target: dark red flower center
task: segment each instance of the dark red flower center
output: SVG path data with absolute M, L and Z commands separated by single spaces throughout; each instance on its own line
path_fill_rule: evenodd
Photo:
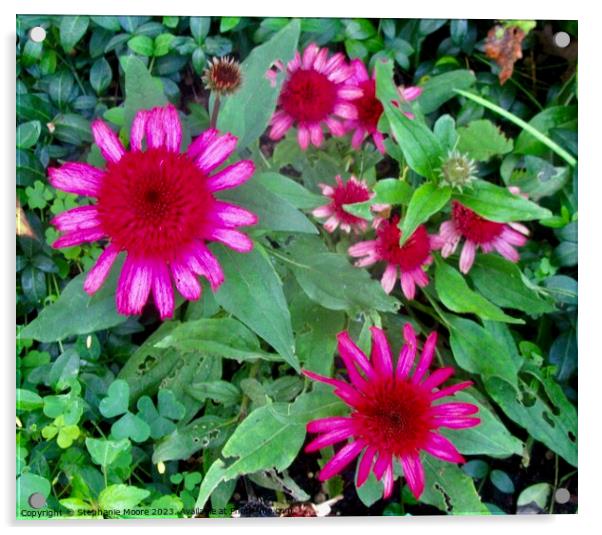
M 399 218 L 395 215 L 392 219 L 382 222 L 377 231 L 376 247 L 380 258 L 392 264 L 398 265 L 402 271 L 406 272 L 411 271 L 421 266 L 425 263 L 431 252 L 430 241 L 427 230 L 423 225 L 419 226 L 401 248 L 399 242 L 402 233 L 398 227 Z
M 396 381 L 391 378 L 384 378 L 377 381 L 371 381 L 368 385 L 361 406 L 357 407 L 351 416 L 354 424 L 354 434 L 381 452 L 386 452 L 400 457 L 417 452 L 424 447 L 429 432 L 433 427 L 431 415 L 431 400 L 427 392 L 419 385 L 404 381 Z
M 371 194 L 368 188 L 360 182 L 348 180 L 346 184 L 338 185 L 334 188 L 333 205 L 336 214 L 340 222 L 348 224 L 356 224 L 366 220 L 353 215 L 345 211 L 343 205 L 367 201 L 371 198 Z
M 376 97 L 376 81 L 371 79 L 361 82 L 359 85 L 363 91 L 363 96 L 356 100 L 354 102 L 358 112 L 358 122 L 370 133 L 374 133 L 377 129 L 378 122 L 384 110 L 384 109 L 381 103 Z
M 337 96 L 336 84 L 329 80 L 325 75 L 314 70 L 304 70 L 300 69 L 291 74 L 290 78 L 284 84 L 280 97 L 280 104 L 287 113 L 300 123 L 315 123 L 323 120 L 333 112 Z
M 453 201 L 452 208 L 452 215 L 454 223 L 461 234 L 466 238 L 478 244 L 487 243 L 498 237 L 502 233 L 504 224 L 495 222 L 484 219 L 473 211 L 456 201 Z
M 109 163 L 98 198 L 98 210 L 102 227 L 115 245 L 137 256 L 158 258 L 164 260 L 171 260 L 183 246 L 187 245 L 200 235 L 207 213 L 211 211 L 215 199 L 205 188 L 206 177 L 185 154 L 178 154 L 159 148 L 139 152 L 127 152 L 118 163 Z

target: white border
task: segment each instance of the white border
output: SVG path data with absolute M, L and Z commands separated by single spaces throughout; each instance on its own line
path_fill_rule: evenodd
M 600 50 L 601 22 L 592 3 L 576 0 L 560 4 L 520 0 L 506 0 L 500 2 L 432 0 L 428 2 L 397 2 L 391 3 L 347 0 L 339 5 L 321 0 L 304 0 L 294 3 L 257 0 L 252 1 L 232 0 L 223 3 L 147 0 L 140 2 L 117 0 L 86 2 L 79 0 L 21 0 L 3 2 L 1 8 L 4 80 L 0 86 L 4 123 L 2 129 L 1 160 L 4 164 L 2 206 L 2 222 L 5 230 L 2 234 L 4 298 L 3 337 L 6 381 L 4 391 L 6 440 L 2 444 L 6 475 L 0 498 L 4 524 L 39 530 L 62 529 L 70 525 L 96 530 L 110 527 L 119 531 L 142 527 L 151 531 L 187 527 L 198 530 L 290 530 L 304 533 L 310 529 L 329 530 L 357 528 L 363 530 L 375 529 L 390 531 L 410 530 L 423 533 L 443 531 L 450 535 L 457 533 L 506 533 L 510 530 L 545 530 L 546 534 L 598 525 L 596 514 L 600 506 L 600 423 L 598 396 L 602 356 L 597 349 L 602 297 L 600 290 L 600 221 L 602 194 L 602 152 L 598 125 L 602 125 L 599 100 L 601 84 Z M 579 515 L 488 517 L 449 517 L 302 519 L 283 519 L 276 521 L 253 519 L 218 521 L 132 521 L 105 523 L 58 522 L 14 523 L 14 446 L 12 430 L 14 419 L 14 259 L 15 87 L 15 66 L 14 43 L 16 13 L 89 14 L 298 16 L 436 18 L 579 19 L 579 89 L 580 223 L 579 242 L 580 312 L 579 319 L 580 379 L 579 410 Z

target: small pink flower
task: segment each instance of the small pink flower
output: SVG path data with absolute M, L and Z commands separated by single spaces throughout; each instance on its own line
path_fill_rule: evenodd
M 384 140 L 384 135 L 376 129 L 384 109 L 381 103 L 376 97 L 376 86 L 375 73 L 370 77 L 364 63 L 359 59 L 355 59 L 350 62 L 354 72 L 352 81 L 363 90 L 363 95 L 354 102 L 357 109 L 357 117 L 346 120 L 345 125 L 347 131 L 354 131 L 352 138 L 352 148 L 359 149 L 366 137 L 371 135 L 379 151 L 383 154 L 385 153 Z M 417 99 L 423 91 L 418 87 L 400 87 L 398 91 L 401 98 L 406 101 L 411 101 Z M 405 113 L 409 118 L 414 117 L 409 113 Z
M 478 407 L 470 403 L 442 400 L 473 384 L 469 381 L 440 388 L 454 373 L 453 367 L 441 368 L 428 373 L 434 356 L 437 336 L 434 332 L 428 336 L 417 364 L 412 374 L 417 352 L 417 338 L 410 324 L 404 326 L 405 344 L 395 365 L 384 332 L 376 327 L 371 327 L 372 348 L 369 360 L 345 331 L 338 334 L 338 351 L 347 369 L 349 382 L 322 376 L 309 371 L 303 371 L 306 376 L 334 387 L 334 393 L 352 409 L 351 415 L 344 417 L 329 417 L 315 420 L 307 423 L 307 432 L 320 434 L 306 446 L 306 452 L 313 452 L 345 440 L 344 444 L 319 472 L 319 480 L 324 481 L 338 474 L 357 457 L 361 456 L 358 467 L 357 486 L 362 487 L 371 472 L 384 484 L 384 498 L 391 496 L 394 483 L 394 462 L 397 458 L 401 463 L 407 485 L 418 500 L 424 489 L 426 479 L 419 452 L 424 451 L 447 462 L 462 463 L 464 459 L 452 442 L 438 432 L 439 428 L 463 429 L 477 426 L 481 419 L 471 416 L 478 412 Z
M 324 222 L 324 227 L 330 234 L 339 226 L 343 232 L 349 233 L 352 229 L 357 234 L 365 232 L 368 225 L 367 220 L 349 213 L 344 209 L 344 205 L 362 202 L 369 200 L 373 195 L 364 180 L 361 181 L 352 176 L 348 181 L 344 183 L 340 176 L 336 176 L 336 185 L 332 186 L 325 184 L 319 184 L 323 194 L 329 198 L 330 202 L 313 210 L 312 214 L 316 217 L 321 218 L 329 218 Z
M 381 284 L 386 293 L 391 293 L 399 276 L 401 280 L 401 287 L 406 299 L 414 299 L 416 286 L 425 287 L 429 282 L 429 278 L 424 269 L 432 263 L 433 259 L 431 252 L 431 237 L 423 225 L 419 226 L 406 242 L 400 247 L 401 232 L 398 227 L 399 217 L 395 215 L 392 219 L 381 221 L 376 230 L 377 235 L 375 240 L 359 242 L 350 247 L 348 251 L 350 256 L 360 258 L 355 265 L 359 267 L 368 267 L 382 260 L 387 263 L 385 270 L 381 279 Z
M 357 111 L 352 101 L 362 96 L 362 89 L 348 83 L 353 72 L 342 54 L 338 53 L 329 58 L 327 48 L 320 49 L 315 43 L 310 43 L 301 56 L 298 51 L 287 66 L 287 77 L 283 85 L 278 102 L 279 108 L 272 117 L 269 137 L 273 140 L 281 139 L 293 125 L 297 126 L 298 141 L 301 148 L 305 151 L 310 143 L 317 147 L 321 146 L 323 139 L 322 123 L 326 124 L 333 136 L 341 136 L 346 133 L 340 119 L 349 119 L 357 117 Z M 275 85 L 276 70 L 271 69 L 266 74 L 272 85 Z M 274 69 L 284 68 L 281 64 L 274 63 Z
M 529 229 L 522 224 L 514 222 L 508 223 L 499 223 L 488 220 L 480 216 L 457 201 L 452 201 L 452 219 L 441 224 L 439 233 L 433 241 L 433 247 L 441 250 L 442 257 L 446 258 L 455 252 L 461 239 L 465 239 L 459 262 L 460 271 L 465 274 L 469 272 L 474 262 L 477 249 L 479 246 L 485 254 L 494 250 L 512 262 L 518 262 L 519 254 L 514 247 L 526 245 Z
M 84 290 L 91 295 L 102 286 L 120 252 L 127 254 L 118 282 L 116 297 L 117 310 L 123 314 L 137 314 L 141 312 L 151 292 L 162 319 L 172 316 L 174 311 L 173 279 L 178 290 L 186 299 L 195 300 L 202 294 L 198 276 L 206 277 L 214 291 L 224 280 L 222 270 L 216 258 L 207 247 L 207 242 L 217 241 L 239 252 L 249 252 L 254 243 L 235 227 L 256 224 L 257 217 L 243 208 L 220 201 L 213 195 L 217 191 L 236 187 L 249 179 L 255 171 L 251 160 L 240 161 L 216 172 L 234 151 L 238 139 L 230 134 L 221 135 L 214 129 L 207 130 L 191 143 L 186 153 L 180 153 L 182 132 L 177 110 L 170 105 L 137 112 L 132 124 L 130 136 L 130 150 L 126 151 L 116 134 L 101 119 L 92 122 L 92 131 L 95 141 L 107 163 L 104 170 L 81 162 L 69 162 L 58 168 L 49 168 L 49 183 L 61 190 L 96 199 L 95 204 L 75 208 L 57 215 L 52 222 L 63 234 L 52 246 L 57 248 L 74 246 L 86 242 L 108 239 L 109 243 L 85 279 Z M 143 151 L 143 138 L 147 147 Z

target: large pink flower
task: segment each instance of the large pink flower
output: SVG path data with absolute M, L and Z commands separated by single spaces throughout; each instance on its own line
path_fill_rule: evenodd
M 362 96 L 361 88 L 349 84 L 353 71 L 342 54 L 338 53 L 329 58 L 327 48 L 320 49 L 315 43 L 310 43 L 301 56 L 297 51 L 293 59 L 288 63 L 286 71 L 287 77 L 283 85 L 278 102 L 279 108 L 272 117 L 269 137 L 273 140 L 281 139 L 293 125 L 297 125 L 299 146 L 305 151 L 310 143 L 319 148 L 323 141 L 322 123 L 326 124 L 333 136 L 341 136 L 345 134 L 345 127 L 339 119 L 349 119 L 357 117 L 357 111 L 352 101 Z M 276 71 L 268 71 L 268 78 L 273 79 Z M 281 63 L 276 63 L 275 68 L 283 69 Z
M 57 215 L 52 222 L 64 234 L 52 245 L 58 249 L 107 238 L 109 243 L 86 278 L 83 289 L 90 294 L 95 293 L 104 282 L 117 256 L 121 251 L 128 253 L 118 281 L 116 300 L 118 312 L 125 314 L 140 314 L 151 292 L 162 319 L 173 315 L 174 307 L 173 279 L 178 290 L 186 299 L 195 300 L 202 295 L 198 275 L 206 277 L 214 290 L 223 282 L 223 273 L 217 260 L 207 247 L 207 241 L 218 241 L 239 252 L 249 252 L 253 246 L 252 241 L 235 227 L 257 223 L 255 215 L 242 208 L 217 200 L 213 194 L 219 190 L 236 187 L 250 178 L 255 170 L 251 160 L 240 161 L 215 173 L 234 151 L 237 138 L 230 134 L 221 135 L 214 129 L 207 130 L 192 142 L 186 153 L 180 153 L 182 133 L 178 112 L 172 105 L 137 113 L 132 124 L 130 139 L 130 151 L 126 151 L 115 133 L 100 119 L 92 123 L 93 137 L 107 163 L 105 170 L 80 162 L 69 162 L 58 168 L 49 168 L 49 178 L 52 185 L 61 190 L 97 199 L 94 204 L 75 208 Z M 143 151 L 143 138 L 147 147 Z
M 432 239 L 423 225 L 419 226 L 406 242 L 400 247 L 401 232 L 398 227 L 399 216 L 395 216 L 390 219 L 382 221 L 378 226 L 376 232 L 376 238 L 372 240 L 359 242 L 350 247 L 348 251 L 350 256 L 360 258 L 355 265 L 359 267 L 368 267 L 382 260 L 387 263 L 385 270 L 381 279 L 381 284 L 386 293 L 391 293 L 399 276 L 401 280 L 401 287 L 406 298 L 411 300 L 415 298 L 416 285 L 423 287 L 429 284 L 429 278 L 424 269 L 432 263 L 431 246 Z
M 351 63 L 354 73 L 351 81 L 363 90 L 363 96 L 353 102 L 357 109 L 357 117 L 345 120 L 345 126 L 348 131 L 354 131 L 352 138 L 352 147 L 358 150 L 367 136 L 372 136 L 375 144 L 381 153 L 385 154 L 384 139 L 384 134 L 378 131 L 377 126 L 384 109 L 381 103 L 376 97 L 376 87 L 375 72 L 371 78 L 364 64 L 360 59 L 354 59 Z M 398 91 L 401 98 L 406 101 L 413 101 L 421 95 L 422 89 L 418 87 L 399 87 Z M 410 118 L 412 114 L 406 113 Z
M 479 247 L 486 253 L 496 251 L 512 262 L 518 262 L 519 254 L 513 246 L 522 246 L 526 244 L 529 231 L 523 224 L 514 222 L 506 223 L 493 222 L 482 217 L 457 201 L 452 202 L 452 219 L 441 224 L 439 234 L 433 241 L 433 247 L 441 250 L 442 257 L 446 258 L 455 252 L 460 241 L 463 237 L 465 241 L 460 257 L 459 263 L 460 271 L 465 274 L 469 272 L 474 262 L 477 248 Z
M 345 210 L 344 205 L 362 202 L 369 200 L 373 195 L 364 180 L 359 180 L 352 176 L 349 180 L 343 182 L 341 176 L 335 176 L 336 185 L 332 186 L 325 184 L 319 184 L 323 194 L 329 199 L 328 204 L 319 207 L 313 210 L 312 214 L 317 218 L 327 217 L 324 227 L 330 234 L 339 226 L 344 232 L 348 233 L 352 230 L 357 233 L 365 232 L 369 222 L 365 219 L 351 214 Z
M 324 481 L 339 473 L 351 462 L 361 454 L 358 470 L 357 487 L 364 485 L 372 469 L 378 481 L 383 480 L 385 498 L 391 495 L 394 482 L 393 460 L 399 459 L 408 485 L 415 497 L 419 498 L 423 491 L 425 483 L 424 471 L 420 456 L 422 450 L 444 461 L 459 463 L 465 461 L 454 445 L 446 438 L 437 432 L 440 427 L 463 429 L 479 425 L 480 419 L 471 416 L 479 410 L 474 404 L 441 400 L 471 385 L 469 381 L 439 389 L 441 385 L 454 374 L 452 368 L 440 368 L 427 375 L 434 355 L 437 336 L 434 332 L 428 336 L 417 364 L 412 373 L 417 351 L 416 335 L 410 324 L 404 326 L 405 344 L 395 365 L 384 332 L 376 327 L 372 327 L 372 348 L 369 360 L 344 331 L 338 335 L 338 351 L 347 369 L 350 382 L 326 377 L 304 370 L 304 374 L 311 378 L 333 386 L 335 394 L 351 407 L 352 411 L 348 417 L 329 417 L 312 421 L 307 426 L 307 432 L 321 434 L 306 446 L 306 451 L 312 452 L 346 440 L 345 445 L 328 461 L 319 474 L 319 479 Z

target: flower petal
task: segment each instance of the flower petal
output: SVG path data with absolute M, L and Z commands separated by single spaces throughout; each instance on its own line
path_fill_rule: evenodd
M 351 426 L 331 430 L 327 433 L 321 435 L 310 442 L 305 448 L 305 452 L 314 452 L 326 447 L 330 446 L 338 442 L 348 439 L 353 434 L 353 430 Z
M 385 293 L 389 294 L 393 289 L 397 280 L 398 274 L 398 269 L 397 265 L 389 263 L 386 268 L 382 276 L 381 281 L 381 285 Z
M 221 171 L 211 176 L 207 180 L 207 188 L 212 192 L 221 191 L 219 190 L 235 188 L 250 179 L 255 171 L 255 164 L 250 160 L 242 160 L 225 168 Z
M 436 370 L 422 383 L 423 387 L 430 391 L 432 389 L 437 387 L 451 377 L 454 373 L 454 369 L 450 367 L 440 368 Z
M 297 134 L 298 140 L 299 145 L 302 150 L 306 150 L 308 147 L 310 142 L 310 138 L 309 129 L 303 125 L 299 125 Z
M 96 206 L 80 206 L 58 214 L 51 220 L 51 224 L 55 226 L 59 231 L 66 232 L 77 230 L 82 230 L 97 227 L 101 224 L 98 218 L 98 210 Z
M 425 481 L 424 468 L 418 455 L 408 455 L 400 458 L 405 478 L 409 488 L 416 499 L 419 499 L 424 489 Z
M 460 270 L 463 274 L 467 274 L 470 270 L 474 262 L 476 250 L 476 244 L 470 240 L 467 239 L 463 247 L 460 257 L 459 264 Z
M 371 361 L 377 373 L 382 376 L 382 375 L 392 377 L 393 367 L 391 351 L 387 340 L 383 330 L 374 326 L 370 328 L 372 337 L 372 345 L 370 361 Z
M 167 265 L 161 261 L 156 261 L 153 270 L 152 288 L 154 301 L 162 320 L 173 316 L 174 310 L 174 296 L 169 271 Z
M 110 272 L 112 266 L 120 252 L 118 248 L 113 244 L 109 244 L 101 254 L 94 265 L 89 271 L 85 279 L 83 286 L 84 291 L 90 295 L 96 292 L 102 285 Z
M 209 282 L 214 292 L 224 281 L 224 276 L 221 266 L 216 258 L 206 246 L 205 244 L 199 242 L 184 255 L 182 259 L 191 270 L 196 273 L 205 277 Z
M 187 150 L 187 155 L 192 159 L 196 158 L 205 151 L 210 144 L 218 138 L 219 132 L 215 129 L 208 129 L 198 136 L 189 146 Z
M 258 219 L 256 215 L 243 208 L 223 202 L 218 201 L 214 204 L 214 208 L 210 218 L 221 226 L 228 228 L 243 226 L 254 225 L 257 223 Z
M 451 441 L 439 434 L 430 432 L 427 438 L 427 442 L 424 448 L 427 452 L 436 457 L 445 461 L 455 463 L 464 463 L 464 458 L 458 451 Z
M 53 248 L 63 248 L 76 246 L 83 243 L 96 241 L 105 238 L 106 234 L 99 225 L 95 227 L 70 231 L 56 240 L 52 245 Z
M 104 171 L 86 163 L 80 162 L 67 162 L 59 168 L 48 168 L 49 182 L 56 188 L 66 192 L 78 195 L 96 197 L 99 191 L 104 174 Z
M 326 464 L 319 473 L 319 477 L 320 481 L 324 481 L 332 477 L 340 472 L 351 462 L 356 458 L 365 446 L 364 441 L 356 441 L 346 445 L 337 452 Z
M 336 428 L 346 427 L 350 425 L 352 421 L 350 417 L 340 417 L 335 416 L 331 417 L 327 417 L 311 421 L 307 424 L 306 429 L 307 432 L 312 433 L 328 432 Z
M 146 303 L 148 299 L 151 288 L 153 273 L 152 265 L 149 261 L 133 259 L 129 254 L 124 263 L 118 282 L 116 296 L 117 309 L 122 315 L 139 314 Z
M 373 446 L 368 446 L 364 452 L 360 460 L 358 465 L 357 478 L 357 487 L 361 487 L 367 480 L 369 476 L 375 456 L 377 452 Z
M 183 297 L 192 301 L 196 300 L 200 297 L 202 289 L 200 284 L 196 276 L 186 264 L 178 261 L 174 261 L 170 263 L 171 273 L 175 282 L 177 289 Z
M 221 228 L 215 228 L 210 231 L 206 237 L 209 239 L 221 242 L 228 247 L 238 252 L 245 253 L 250 252 L 253 248 L 253 241 L 245 234 L 237 230 Z
M 412 383 L 419 383 L 431 364 L 435 353 L 437 338 L 437 332 L 431 332 L 428 336 L 423 347 L 420 359 L 412 378 Z
M 142 144 L 146 130 L 146 124 L 150 116 L 150 112 L 146 110 L 139 110 L 136 114 L 133 120 L 130 132 L 130 149 L 133 151 L 140 151 L 142 148 Z
M 471 381 L 463 381 L 465 382 L 458 383 L 444 388 L 430 395 L 433 400 L 453 395 L 457 392 L 472 386 L 473 382 Z
M 225 135 L 214 139 L 206 145 L 200 154 L 196 158 L 196 166 L 204 172 L 207 173 L 218 167 L 227 160 L 235 149 L 238 139 L 237 137 L 227 132 Z
M 92 133 L 96 144 L 99 148 L 104 159 L 108 162 L 117 163 L 125 153 L 125 150 L 121 142 L 115 133 L 104 121 L 97 119 L 91 124 Z
M 351 339 L 347 331 L 344 331 L 337 334 L 337 340 L 338 344 L 337 346 L 339 354 L 343 354 L 351 360 L 356 363 L 369 379 L 376 377 L 376 373 L 370 364 L 366 356 L 363 352 Z

